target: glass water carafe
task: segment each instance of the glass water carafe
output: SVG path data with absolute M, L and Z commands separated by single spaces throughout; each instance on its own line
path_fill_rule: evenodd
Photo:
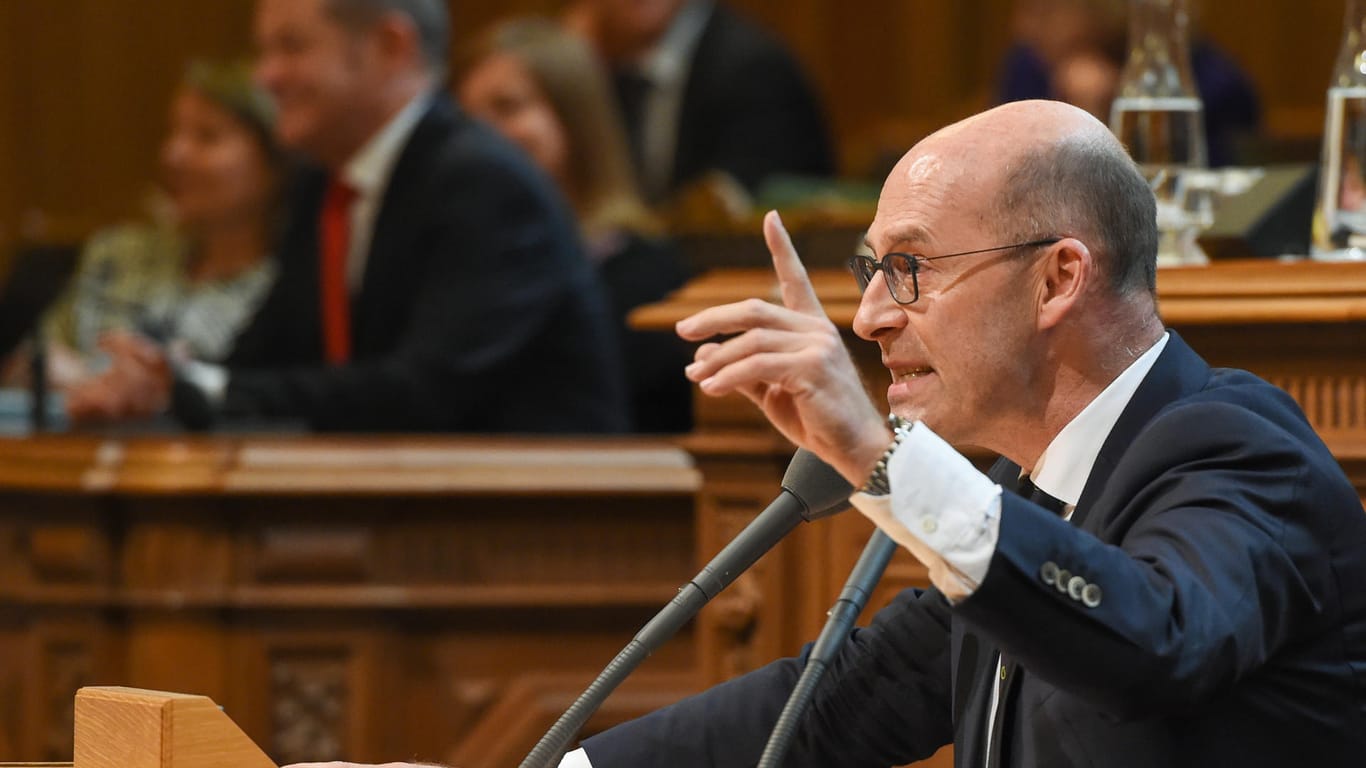
M 1311 256 L 1322 260 L 1366 260 L 1366 0 L 1347 0 L 1344 34 L 1328 92 L 1318 197 L 1311 241 Z
M 1111 110 L 1111 130 L 1123 142 L 1147 178 L 1157 200 L 1157 222 L 1161 235 L 1158 258 L 1160 265 L 1207 263 L 1207 258 L 1195 240 L 1200 231 L 1212 222 L 1210 190 L 1191 183 L 1194 172 L 1207 168 L 1207 153 L 1203 122 L 1203 106 L 1196 89 L 1190 65 L 1187 0 L 1130 0 L 1129 50 L 1117 95 Z

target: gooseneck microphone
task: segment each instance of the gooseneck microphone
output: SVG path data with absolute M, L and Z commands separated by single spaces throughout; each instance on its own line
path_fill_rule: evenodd
M 816 520 L 847 509 L 852 486 L 832 468 L 806 449 L 798 449 L 784 474 L 781 493 L 689 582 L 683 585 L 674 599 L 658 612 L 616 656 L 542 738 L 521 764 L 519 768 L 548 768 L 559 761 L 569 743 L 610 694 L 652 653 L 670 638 L 706 604 L 800 523 Z
M 874 530 L 859 559 L 852 570 L 838 599 L 829 612 L 827 621 L 808 655 L 808 660 L 774 727 L 757 768 L 776 768 L 780 766 L 796 732 L 796 727 L 812 698 L 817 686 L 849 635 L 855 621 L 866 605 L 897 547 L 897 543 L 880 530 Z

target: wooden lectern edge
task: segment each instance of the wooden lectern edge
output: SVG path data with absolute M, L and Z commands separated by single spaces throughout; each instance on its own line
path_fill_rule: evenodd
M 116 687 L 86 687 L 77 691 L 75 711 L 75 768 L 276 768 L 275 764 L 251 741 L 208 696 Z

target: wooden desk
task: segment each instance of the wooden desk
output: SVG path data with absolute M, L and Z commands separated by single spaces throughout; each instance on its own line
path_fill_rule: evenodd
M 114 684 L 209 694 L 276 762 L 334 758 L 373 761 L 413 758 L 470 766 L 514 765 L 593 676 L 696 568 L 694 499 L 700 476 L 686 452 L 666 442 L 645 440 L 359 439 L 140 439 L 46 438 L 0 442 L 0 755 L 17 760 L 71 760 L 72 694 L 83 685 Z M 695 638 L 687 632 L 651 660 L 590 727 L 597 727 L 659 707 L 697 688 Z

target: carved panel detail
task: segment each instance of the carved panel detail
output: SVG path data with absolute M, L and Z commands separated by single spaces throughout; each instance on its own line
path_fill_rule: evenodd
M 93 660 L 90 647 L 73 639 L 50 642 L 43 650 L 43 697 L 45 713 L 42 740 L 43 760 L 71 760 L 73 751 L 74 715 L 74 698 L 76 690 L 92 682 Z
M 1366 433 L 1366 377 L 1350 375 L 1291 375 L 1271 378 L 1272 383 L 1284 389 L 1301 405 L 1314 428 L 1321 432 L 1343 432 Z
M 447 519 L 431 519 L 423 509 L 401 528 L 392 527 L 385 532 L 384 575 L 395 582 L 422 584 L 471 584 L 483 587 L 521 585 L 656 584 L 671 585 L 687 575 L 692 561 L 690 499 L 680 496 L 676 500 L 652 499 L 639 505 L 647 511 L 627 510 L 637 505 L 569 500 L 507 504 L 507 516 L 459 525 Z
M 712 639 L 722 651 L 718 660 L 717 679 L 728 679 L 756 668 L 763 661 L 755 643 L 763 618 L 765 574 L 770 565 L 762 560 L 735 580 L 733 584 L 714 599 L 709 607 L 710 625 L 715 634 Z M 743 496 L 718 495 L 712 502 L 715 506 L 715 540 L 704 543 L 703 557 L 707 559 L 735 537 L 754 517 L 753 510 L 758 507 L 754 499 Z
M 369 576 L 373 533 L 368 527 L 357 525 L 318 526 L 278 524 L 266 527 L 259 536 L 255 573 L 263 581 L 286 579 L 356 581 Z
M 351 691 L 348 682 L 348 652 L 344 648 L 323 647 L 312 649 L 294 649 L 272 653 L 270 665 L 271 684 L 272 756 L 282 764 L 311 760 L 327 761 L 341 758 L 347 725 L 346 716 Z

